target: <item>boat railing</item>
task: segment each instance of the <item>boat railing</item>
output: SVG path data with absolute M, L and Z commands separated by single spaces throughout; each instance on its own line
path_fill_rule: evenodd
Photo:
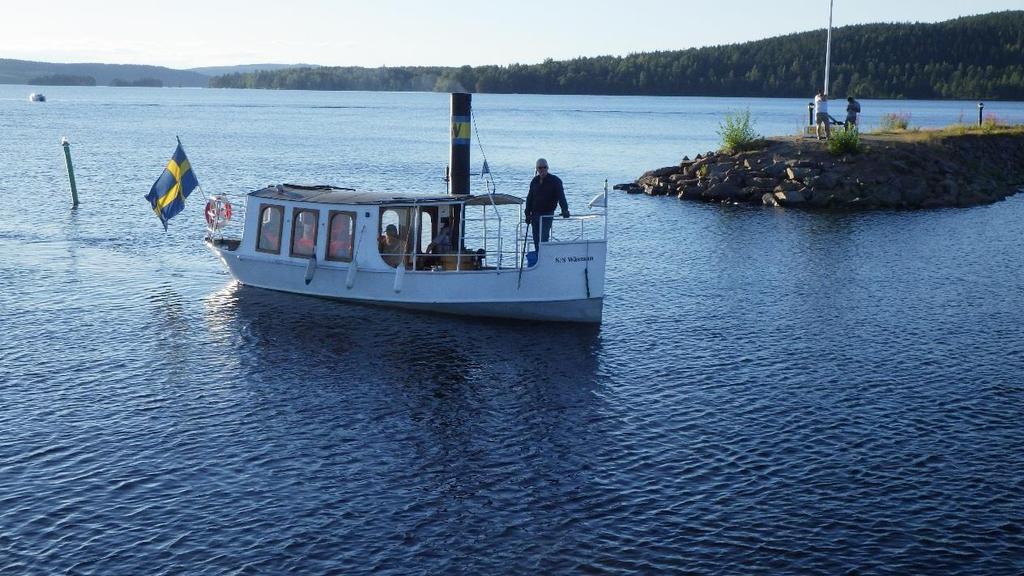
M 574 215 L 567 218 L 563 218 L 559 216 L 542 216 L 542 219 L 551 219 L 551 227 L 548 242 L 565 242 L 602 241 L 607 239 L 607 215 L 601 211 Z
M 513 237 L 503 234 L 500 228 L 482 226 L 468 227 L 464 242 L 469 247 L 483 247 L 485 264 L 488 268 L 517 268 L 525 261 L 524 252 L 533 252 L 532 228 L 529 222 L 518 220 Z M 551 228 L 548 243 L 603 241 L 607 238 L 607 216 L 603 211 L 573 215 L 568 218 L 557 216 L 543 216 L 551 221 Z M 469 233 L 470 228 L 480 232 L 475 234 Z M 474 219 L 467 219 L 468 224 Z
M 501 269 L 514 267 L 518 256 L 515 246 L 515 240 L 504 233 L 501 219 L 486 217 L 481 218 L 465 217 L 466 227 L 462 242 L 470 251 L 482 248 L 486 267 Z
M 228 239 L 242 239 L 245 222 L 246 206 L 244 202 L 232 202 L 231 217 L 227 222 L 223 222 L 220 227 L 213 231 L 208 224 L 206 237 L 212 241 L 218 241 Z

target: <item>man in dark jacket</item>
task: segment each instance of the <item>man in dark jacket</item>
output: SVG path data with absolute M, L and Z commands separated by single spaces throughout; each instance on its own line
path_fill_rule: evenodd
M 845 129 L 849 130 L 852 128 L 857 128 L 859 123 L 858 118 L 861 111 L 861 104 L 851 96 L 847 98 L 848 104 L 846 109 L 847 113 L 845 121 Z
M 567 219 L 570 215 L 562 183 L 558 177 L 548 172 L 548 163 L 543 157 L 536 161 L 536 175 L 531 182 L 525 206 L 525 218 L 531 224 L 535 250 L 539 251 L 539 243 L 548 241 L 552 222 L 551 218 L 542 218 L 546 216 L 553 216 L 556 205 L 561 207 L 561 216 Z

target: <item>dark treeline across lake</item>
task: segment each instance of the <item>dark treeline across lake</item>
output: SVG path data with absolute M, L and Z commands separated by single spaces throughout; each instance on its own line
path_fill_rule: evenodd
M 210 82 L 211 87 L 320 90 L 468 91 L 486 93 L 767 97 L 799 97 L 812 87 L 824 85 L 823 56 L 827 31 L 818 30 L 744 43 L 684 50 L 580 58 L 529 65 L 440 67 L 323 67 L 251 72 L 214 77 Z M 1009 11 L 934 23 L 873 24 L 838 27 L 834 30 L 829 92 L 842 97 L 874 98 L 1024 100 L 1024 11 Z

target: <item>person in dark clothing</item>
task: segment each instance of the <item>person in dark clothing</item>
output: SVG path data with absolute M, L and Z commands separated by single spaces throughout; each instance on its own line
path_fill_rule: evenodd
M 859 123 L 858 118 L 861 111 L 861 104 L 851 96 L 847 98 L 848 104 L 846 109 L 847 113 L 845 121 L 845 127 L 848 131 L 852 128 L 857 128 Z
M 535 251 L 539 251 L 539 243 L 548 241 L 552 220 L 544 216 L 553 216 L 556 205 L 561 208 L 561 216 L 567 219 L 570 215 L 562 183 L 558 177 L 548 172 L 548 163 L 543 157 L 536 161 L 536 175 L 531 182 L 525 206 L 525 218 L 531 224 Z

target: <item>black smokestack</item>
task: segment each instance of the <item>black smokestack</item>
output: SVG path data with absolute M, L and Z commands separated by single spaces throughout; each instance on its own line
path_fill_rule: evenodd
M 471 93 L 451 93 L 451 144 L 450 161 L 451 195 L 470 195 L 470 158 L 471 124 Z

